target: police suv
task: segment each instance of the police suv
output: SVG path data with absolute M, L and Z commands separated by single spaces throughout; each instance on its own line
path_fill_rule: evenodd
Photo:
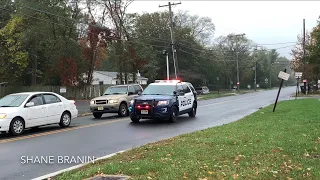
M 188 113 L 190 117 L 195 117 L 197 109 L 197 95 L 196 91 L 191 83 L 187 82 L 182 82 L 179 80 L 156 80 L 155 82 L 148 85 L 141 94 L 130 102 L 129 109 L 130 117 L 133 122 L 139 122 L 140 119 L 167 119 L 171 122 L 177 121 L 177 116 Z

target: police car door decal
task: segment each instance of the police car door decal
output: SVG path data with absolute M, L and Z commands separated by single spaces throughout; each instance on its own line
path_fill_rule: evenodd
M 181 96 L 180 94 L 178 97 L 178 102 L 179 100 L 178 104 L 179 102 L 179 110 L 182 111 L 186 109 L 187 109 L 185 105 L 185 101 L 186 101 L 185 95 Z M 178 87 L 178 92 L 181 91 L 183 92 L 183 87 L 180 85 L 176 86 Z
M 192 92 L 188 86 L 187 85 L 183 85 L 184 90 L 186 94 L 185 95 L 186 104 L 185 105 L 185 109 L 191 109 L 193 105 L 194 97 L 193 93 Z

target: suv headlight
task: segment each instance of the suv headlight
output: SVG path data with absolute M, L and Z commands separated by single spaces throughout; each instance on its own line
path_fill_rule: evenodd
M 92 100 L 90 102 L 91 105 L 95 104 L 95 102 L 96 101 Z
M 111 104 L 116 103 L 118 103 L 118 100 L 109 100 L 108 102 Z
M 159 105 L 168 105 L 169 103 L 169 101 L 167 100 L 163 101 L 160 101 L 156 104 Z
M 0 114 L 0 119 L 2 119 L 6 118 L 7 114 Z

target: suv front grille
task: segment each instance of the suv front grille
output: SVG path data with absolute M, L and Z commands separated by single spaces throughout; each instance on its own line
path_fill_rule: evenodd
M 107 100 L 96 100 L 96 104 L 107 104 Z

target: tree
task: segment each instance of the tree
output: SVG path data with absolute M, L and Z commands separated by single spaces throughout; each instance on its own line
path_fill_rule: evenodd
M 13 18 L 9 20 L 5 27 L 0 30 L 0 36 L 3 41 L 1 46 L 0 57 L 0 75 L 3 80 L 10 82 L 18 82 L 20 77 L 22 76 L 29 63 L 28 59 L 28 55 L 27 51 L 23 48 L 23 44 L 20 42 L 23 38 L 23 32 L 26 28 L 26 24 L 22 17 L 18 16 L 14 16 Z
M 185 27 L 190 28 L 191 32 L 190 32 L 192 37 L 195 37 L 198 42 L 203 46 L 208 45 L 210 44 L 214 34 L 215 28 L 215 26 L 210 17 L 200 17 L 197 15 L 191 15 L 186 11 L 182 11 L 180 10 L 177 14 L 175 20 L 175 25 L 179 26 L 180 27 Z

